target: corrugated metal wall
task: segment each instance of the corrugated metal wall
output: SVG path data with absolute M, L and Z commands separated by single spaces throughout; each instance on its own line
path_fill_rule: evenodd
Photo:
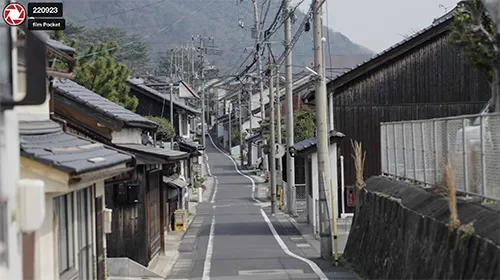
M 381 167 L 380 144 L 380 122 L 419 119 L 426 119 L 457 115 L 477 113 L 484 107 L 490 96 L 490 90 L 486 77 L 468 64 L 460 54 L 460 50 L 448 44 L 448 36 L 445 32 L 439 37 L 387 64 L 358 78 L 335 90 L 336 94 L 334 101 L 335 129 L 347 134 L 341 146 L 341 153 L 345 158 L 345 185 L 352 185 L 354 181 L 354 169 L 350 139 L 361 141 L 366 152 L 365 177 L 380 174 Z

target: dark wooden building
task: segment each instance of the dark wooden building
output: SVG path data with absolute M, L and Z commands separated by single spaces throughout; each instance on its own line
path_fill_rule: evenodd
M 355 177 L 354 163 L 351 156 L 353 152 L 349 139 L 361 141 L 366 152 L 365 177 L 381 174 L 380 122 L 426 119 L 477 113 L 485 107 L 490 96 L 490 89 L 486 76 L 469 64 L 461 55 L 461 50 L 449 43 L 453 14 L 450 13 L 437 20 L 429 27 L 377 55 L 370 60 L 352 69 L 328 83 L 327 87 L 329 96 L 333 102 L 334 128 L 346 134 L 347 139 L 342 142 L 341 153 L 345 160 L 345 185 L 354 185 Z M 314 99 L 314 91 L 304 97 L 305 102 L 312 103 Z
M 178 180 L 180 165 L 189 158 L 190 154 L 181 151 L 167 150 L 144 144 L 145 132 L 153 133 L 158 128 L 157 124 L 116 104 L 72 81 L 63 79 L 55 79 L 53 92 L 54 100 L 55 116 L 64 120 L 68 131 L 81 136 L 99 141 L 118 150 L 125 151 L 134 156 L 136 163 L 133 177 L 116 178 L 105 181 L 105 204 L 107 208 L 112 210 L 112 232 L 107 235 L 107 257 L 127 257 L 145 266 L 165 248 L 165 232 L 169 229 L 170 219 L 170 214 L 178 208 L 179 199 L 185 191 L 186 183 Z
M 135 112 L 143 116 L 153 116 L 167 118 L 170 122 L 170 95 L 167 90 L 161 90 L 148 85 L 147 81 L 139 79 L 131 79 L 127 82 L 130 87 L 130 94 L 138 98 L 139 102 Z M 183 136 L 189 134 L 188 124 L 192 124 L 191 120 L 202 113 L 188 104 L 187 104 L 186 99 L 179 95 L 179 89 L 175 89 L 172 102 L 173 106 L 173 115 L 174 119 L 172 124 L 175 129 L 177 135 Z

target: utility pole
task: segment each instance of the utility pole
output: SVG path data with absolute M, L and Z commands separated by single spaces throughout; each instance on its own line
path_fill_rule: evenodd
M 314 46 L 314 54 L 315 70 L 318 74 L 315 87 L 317 140 L 318 167 L 319 183 L 320 239 L 321 245 L 321 255 L 324 260 L 329 259 L 332 255 L 332 249 L 331 230 L 328 215 L 328 208 L 326 192 L 326 188 L 329 187 L 330 175 L 328 147 L 327 116 L 327 95 L 325 77 L 325 68 L 323 56 L 323 44 L 322 40 L 323 34 L 322 9 L 322 5 L 324 1 L 313 0 L 313 14 Z
M 171 49 L 171 53 L 170 68 L 170 78 L 171 82 L 173 80 L 174 70 L 174 64 L 175 64 L 174 60 L 174 56 L 175 50 L 173 49 Z
M 242 92 L 238 95 L 239 107 L 239 132 L 240 150 L 240 161 L 241 169 L 244 169 L 243 146 L 243 137 L 242 132 L 243 134 L 242 127 L 242 96 L 241 96 L 244 92 L 244 90 L 242 90 Z
M 202 124 L 202 144 L 204 148 L 206 145 L 206 138 L 205 140 L 206 135 L 205 116 L 205 100 L 206 98 L 204 88 L 204 52 L 205 54 L 204 45 L 204 38 L 200 36 L 200 44 L 199 48 L 200 54 L 200 70 L 201 88 L 202 116 L 201 120 Z
M 170 122 L 173 127 L 174 122 L 173 113 L 173 85 L 171 81 L 169 85 L 170 89 Z M 174 139 L 173 136 L 170 140 L 170 149 L 173 150 L 173 143 Z
M 281 144 L 282 144 L 281 120 L 281 103 L 280 82 L 280 78 L 281 78 L 278 67 L 276 69 L 276 99 L 275 107 L 276 109 L 276 114 L 277 122 L 276 120 L 277 126 L 277 138 L 276 143 Z M 278 164 L 277 169 L 282 172 L 282 158 L 278 158 L 280 159 L 274 159 L 276 160 Z
M 192 43 L 191 46 L 190 50 L 191 58 L 191 73 L 192 77 L 191 82 L 194 86 L 194 82 L 196 78 L 197 80 L 197 75 L 195 71 L 195 54 L 194 43 Z
M 228 134 L 229 150 L 231 156 L 232 140 L 232 104 L 230 101 L 228 105 L 229 109 L 229 117 L 228 130 Z
M 276 190 L 277 189 L 276 182 L 276 160 L 273 156 L 276 154 L 275 147 L 276 149 L 275 140 L 275 121 L 274 98 L 273 78 L 274 72 L 274 64 L 272 60 L 272 55 L 270 50 L 268 55 L 269 59 L 269 78 L 268 76 L 269 84 L 270 106 L 271 110 L 270 123 L 270 152 L 271 164 L 270 169 L 271 175 L 270 173 L 271 195 L 271 202 L 272 214 L 277 212 Z
M 257 57 L 257 80 L 259 85 L 260 95 L 261 119 L 261 124 L 263 124 L 265 117 L 264 89 L 262 81 L 262 65 L 261 50 L 261 46 L 263 45 L 260 27 L 260 23 L 258 9 L 257 0 L 252 0 L 253 4 L 255 25 L 254 26 L 257 35 L 256 38 L 256 45 L 255 49 Z M 267 157 L 264 153 L 262 162 L 267 172 L 269 170 Z M 266 143 L 264 139 L 264 146 Z
M 184 80 L 184 46 L 182 42 L 180 44 L 181 63 L 181 80 Z
M 290 0 L 285 0 L 283 10 L 285 21 L 285 51 L 286 55 L 285 60 L 285 76 L 286 84 L 285 82 L 286 96 L 286 120 L 287 148 L 294 146 L 294 123 L 293 100 L 292 83 L 293 85 L 292 66 L 292 48 L 291 44 L 292 38 L 292 33 L 290 12 Z M 294 158 L 287 151 L 286 155 L 287 165 L 287 209 L 290 214 L 296 216 L 296 207 L 295 176 L 295 165 Z

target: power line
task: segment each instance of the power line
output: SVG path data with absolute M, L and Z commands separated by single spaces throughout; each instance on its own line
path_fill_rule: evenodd
M 211 0 L 208 4 L 195 11 L 181 19 L 175 22 L 171 25 L 168 25 L 155 32 L 140 38 L 124 44 L 120 46 L 116 46 L 108 49 L 76 57 L 77 60 L 83 58 L 93 56 L 102 53 L 106 52 L 122 47 L 128 46 L 146 39 L 151 37 L 164 31 L 182 22 L 186 19 L 196 14 L 202 10 L 210 6 L 216 2 L 218 0 Z
M 93 21 L 95 20 L 104 18 L 118 15 L 141 9 L 155 5 L 156 5 L 164 2 L 168 0 L 160 0 L 160 1 L 144 5 L 126 10 L 110 14 L 108 14 L 100 16 L 94 18 L 78 21 L 75 23 L 81 23 L 89 21 Z
M 264 41 L 269 40 L 271 36 L 275 34 L 284 23 L 286 19 L 290 17 L 305 0 L 301 0 L 291 11 L 291 13 L 288 13 L 287 17 L 283 18 L 280 23 L 277 27 L 274 27 L 277 22 L 280 17 L 281 11 L 285 3 L 282 1 L 279 9 L 270 27 L 264 32 L 264 37 L 265 35 Z M 291 50 L 298 40 L 304 28 L 305 24 L 310 17 L 312 10 L 311 6 L 309 10 L 306 14 L 304 19 L 299 28 L 295 34 L 292 40 L 292 47 L 289 49 Z M 234 77 L 231 81 L 243 76 L 244 75 L 249 72 L 252 67 L 256 64 L 257 60 L 257 55 L 259 55 L 256 51 L 255 53 L 253 62 L 249 65 L 242 71 Z M 284 52 L 277 61 L 280 62 L 278 67 L 280 67 L 284 61 L 283 59 L 288 53 Z M 239 68 L 248 60 L 255 51 L 255 46 L 254 49 L 244 61 Z M 265 69 L 261 74 L 265 74 L 269 69 Z M 264 48 L 261 49 L 264 51 Z M 274 28 L 274 30 L 270 30 Z

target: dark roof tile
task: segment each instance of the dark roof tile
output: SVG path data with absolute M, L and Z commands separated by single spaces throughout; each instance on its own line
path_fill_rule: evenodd
M 72 175 L 76 175 L 101 169 L 132 161 L 132 156 L 107 147 L 99 143 L 89 141 L 70 134 L 65 133 L 58 124 L 50 120 L 38 121 L 20 122 L 20 147 L 22 156 L 32 159 L 41 163 L 63 171 Z M 95 162 L 89 161 L 94 158 L 101 158 L 105 160 Z
M 149 94 L 161 99 L 167 102 L 170 102 L 170 98 L 169 94 L 163 94 L 159 91 L 151 87 L 144 85 L 144 80 L 140 79 L 129 79 L 128 82 L 137 93 L 139 88 L 143 94 L 144 93 Z M 176 106 L 189 112 L 196 115 L 196 114 L 200 114 L 202 113 L 198 110 L 189 106 L 182 104 L 175 100 L 172 100 L 172 103 Z
M 140 144 L 117 144 L 118 147 L 127 150 L 131 151 L 132 153 L 137 152 L 145 153 L 148 154 L 165 158 L 169 160 L 180 160 L 187 159 L 190 155 L 186 153 L 181 151 L 171 150 L 159 148 L 152 146 L 148 146 Z
M 123 107 L 78 84 L 73 81 L 65 79 L 54 79 L 54 87 L 55 93 L 70 99 L 93 110 L 101 113 L 110 118 L 121 121 L 128 127 L 142 127 L 155 128 L 159 126 L 156 123 Z
M 317 144 L 317 137 L 313 137 L 301 141 L 294 144 L 293 147 L 299 153 L 308 149 L 316 146 Z M 330 143 L 331 142 L 335 141 L 335 139 L 341 139 L 346 136 L 343 133 L 333 130 L 329 132 Z

